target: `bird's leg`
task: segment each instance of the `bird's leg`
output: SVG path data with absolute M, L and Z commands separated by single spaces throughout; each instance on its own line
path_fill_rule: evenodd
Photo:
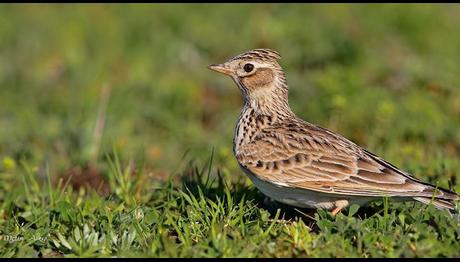
M 335 216 L 341 211 L 343 207 L 335 207 L 331 212 L 332 216 Z
M 347 206 L 348 206 L 349 202 L 346 200 L 339 200 L 335 202 L 335 207 L 331 212 L 332 216 L 336 216 L 341 210 Z
M 263 204 L 267 209 L 270 213 L 276 213 L 278 208 L 280 207 L 278 202 L 275 200 L 267 196 L 266 195 L 263 201 Z
M 266 195 L 263 201 L 263 204 L 269 209 L 274 209 L 276 210 L 277 203 L 271 198 L 267 196 Z
M 265 206 L 269 206 L 271 203 L 271 199 L 267 196 L 265 196 L 263 202 L 263 203 Z

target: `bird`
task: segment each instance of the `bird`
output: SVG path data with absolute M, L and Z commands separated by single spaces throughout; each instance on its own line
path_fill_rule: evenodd
M 455 210 L 455 201 L 460 200 L 460 196 L 456 193 L 419 180 L 411 175 L 339 134 L 299 118 L 291 109 L 288 102 L 288 83 L 283 69 L 279 63 L 281 56 L 277 51 L 265 48 L 261 48 L 248 51 L 233 57 L 221 64 L 211 64 L 207 68 L 231 77 L 241 91 L 244 102 L 234 131 L 233 146 L 233 153 L 240 167 L 253 183 L 263 194 L 276 201 L 292 206 L 303 208 L 326 209 L 334 216 L 348 206 L 355 204 L 362 206 L 374 201 L 387 197 L 400 201 L 417 201 L 427 204 L 432 204 L 439 209 Z

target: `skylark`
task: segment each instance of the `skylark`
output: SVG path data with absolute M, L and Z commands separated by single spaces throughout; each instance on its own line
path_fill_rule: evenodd
M 240 89 L 244 97 L 244 104 L 237 123 L 233 143 L 233 151 L 240 166 L 260 191 L 279 202 L 299 207 L 320 208 L 332 210 L 333 216 L 346 206 L 354 203 L 362 205 L 385 196 L 396 198 L 403 201 L 416 200 L 427 204 L 432 203 L 435 207 L 443 209 L 455 209 L 453 200 L 459 200 L 460 196 L 448 190 L 439 188 L 419 180 L 345 138 L 329 130 L 307 122 L 297 117 L 290 108 L 288 102 L 288 85 L 283 70 L 277 61 L 281 58 L 278 52 L 267 49 L 255 49 L 236 56 L 224 63 L 209 65 L 210 69 L 230 76 Z

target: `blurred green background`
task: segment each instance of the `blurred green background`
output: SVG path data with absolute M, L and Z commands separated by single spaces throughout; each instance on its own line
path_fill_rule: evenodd
M 22 159 L 55 176 L 92 161 L 101 167 L 106 155 L 115 149 L 123 158 L 143 162 L 153 177 L 166 177 L 177 168 L 186 152 L 199 162 L 207 161 L 213 149 L 215 165 L 241 176 L 231 152 L 233 131 L 242 102 L 239 91 L 231 79 L 207 70 L 207 64 L 220 62 L 249 49 L 264 47 L 280 51 L 290 87 L 290 103 L 294 111 L 304 119 L 336 131 L 423 179 L 447 187 L 450 179 L 460 189 L 457 180 L 460 167 L 460 6 L 452 4 L 427 5 L 373 4 L 83 4 L 1 4 L 0 9 L 0 154 L 4 167 Z M 95 131 L 98 120 L 106 125 Z M 104 112 L 104 98 L 108 101 Z

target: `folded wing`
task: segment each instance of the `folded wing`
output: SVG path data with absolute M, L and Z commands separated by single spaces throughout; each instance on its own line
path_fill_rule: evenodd
M 309 125 L 308 130 L 298 125 L 291 125 L 288 129 L 268 128 L 260 132 L 251 143 L 243 146 L 235 153 L 240 164 L 260 179 L 273 182 L 295 188 L 312 190 L 327 193 L 362 196 L 388 196 L 421 197 L 428 198 L 432 197 L 451 200 L 458 199 L 458 194 L 445 190 L 437 190 L 431 185 L 421 182 L 374 155 L 364 150 L 352 142 L 325 129 L 319 130 L 312 129 Z

